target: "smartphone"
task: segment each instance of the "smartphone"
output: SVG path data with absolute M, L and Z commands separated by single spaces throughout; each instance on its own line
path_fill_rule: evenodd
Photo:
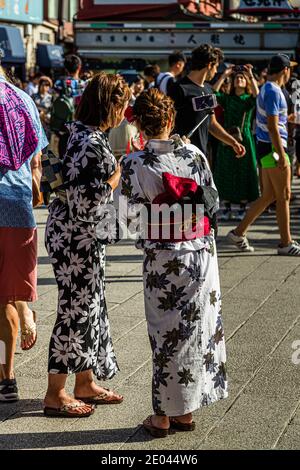
M 234 73 L 244 72 L 245 71 L 245 67 L 242 65 L 235 65 L 233 68 Z
M 192 98 L 192 103 L 194 111 L 202 111 L 216 108 L 218 105 L 216 96 L 213 94 L 207 94 L 209 95 L 204 95 Z

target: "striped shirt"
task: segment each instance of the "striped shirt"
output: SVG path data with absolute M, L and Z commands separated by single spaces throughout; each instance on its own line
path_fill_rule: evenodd
M 271 137 L 270 137 L 267 125 L 267 116 L 278 116 L 278 125 L 281 138 L 284 148 L 287 148 L 287 141 L 288 137 L 287 122 L 288 115 L 287 110 L 287 104 L 286 99 L 279 85 L 273 82 L 266 82 L 266 84 L 261 88 L 260 93 L 257 98 L 256 127 L 256 134 L 257 140 L 262 142 L 271 143 Z

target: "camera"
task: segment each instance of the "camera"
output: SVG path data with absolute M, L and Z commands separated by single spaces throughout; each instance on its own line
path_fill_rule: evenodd
M 213 94 L 207 94 L 209 95 L 204 95 L 192 98 L 192 103 L 194 111 L 202 111 L 216 108 L 218 105 L 216 96 Z
M 235 65 L 233 68 L 233 72 L 235 73 L 244 72 L 246 70 L 244 66 L 242 65 Z

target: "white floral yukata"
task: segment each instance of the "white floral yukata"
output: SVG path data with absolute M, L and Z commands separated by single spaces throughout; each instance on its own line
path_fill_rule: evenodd
M 224 335 L 221 312 L 221 299 L 217 258 L 213 229 L 209 235 L 193 240 L 181 242 L 156 242 L 148 240 L 139 240 L 136 245 L 144 250 L 143 268 L 145 312 L 153 357 L 152 399 L 154 412 L 159 415 L 178 416 L 192 412 L 201 407 L 227 397 L 226 358 Z M 194 179 L 199 185 L 215 187 L 209 167 L 203 154 L 192 144 L 185 145 L 179 140 L 150 140 L 144 151 L 133 153 L 124 158 L 122 162 L 122 194 L 128 198 L 130 204 L 149 203 L 158 195 L 164 192 L 162 173 L 167 172 L 177 176 Z
M 98 240 L 96 228 L 103 215 L 102 211 L 103 205 L 112 201 L 112 189 L 106 181 L 115 172 L 117 164 L 105 134 L 98 129 L 85 126 L 78 121 L 69 125 L 70 134 L 66 154 L 63 161 L 63 178 L 66 185 L 66 201 L 56 198 L 49 207 L 49 215 L 46 228 L 45 244 L 52 263 L 58 287 L 58 312 L 49 347 L 49 373 L 58 374 L 76 373 L 91 369 L 98 379 L 111 379 L 119 369 L 113 349 L 105 299 L 105 245 Z

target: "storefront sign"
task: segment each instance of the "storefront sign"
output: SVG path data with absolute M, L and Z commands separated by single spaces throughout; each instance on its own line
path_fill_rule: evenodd
M 271 16 L 275 13 L 288 13 L 294 11 L 289 0 L 230 0 L 230 13 L 236 12 L 234 13 L 248 14 L 252 15 L 266 13 Z
M 141 5 L 145 4 L 146 5 L 150 5 L 155 4 L 153 5 L 168 4 L 172 4 L 181 3 L 175 0 L 94 0 L 94 4 L 97 5 L 109 5 L 111 6 L 116 5 L 120 5 L 124 6 L 129 5 Z M 185 2 L 180 2 L 183 3 Z
M 43 21 L 43 0 L 0 0 L 0 21 L 4 21 L 7 20 L 16 22 L 27 23 L 41 24 Z
M 90 47 L 121 48 L 148 49 L 150 48 L 154 50 L 167 48 L 174 49 L 192 49 L 201 44 L 206 43 L 210 43 L 217 47 L 236 48 L 252 48 L 259 47 L 260 43 L 260 38 L 258 33 L 242 33 L 238 32 L 226 33 L 210 32 L 212 33 L 184 32 L 155 32 L 151 33 L 141 32 L 120 32 L 116 33 L 112 32 L 82 32 L 78 31 L 76 35 L 76 43 L 77 47 Z

